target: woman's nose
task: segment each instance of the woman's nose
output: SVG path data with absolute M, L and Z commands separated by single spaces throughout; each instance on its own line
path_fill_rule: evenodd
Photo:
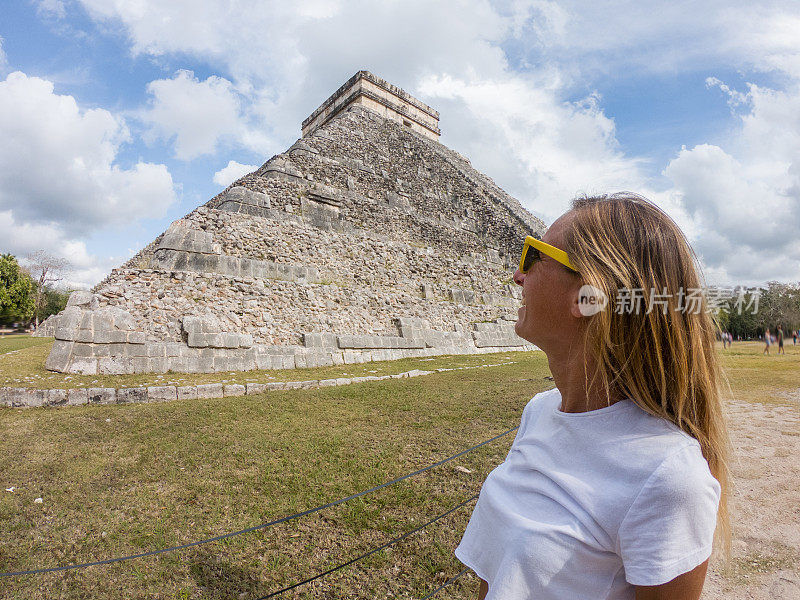
M 522 272 L 518 269 L 514 272 L 513 276 L 513 280 L 517 285 L 522 286 L 523 286 L 525 278 L 525 274 L 521 273 Z

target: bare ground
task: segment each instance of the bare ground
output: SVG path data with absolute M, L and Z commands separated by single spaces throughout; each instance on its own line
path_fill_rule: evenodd
M 702 598 L 706 600 L 738 599 L 767 600 L 800 600 L 800 460 L 800 389 L 773 397 L 764 403 L 733 401 L 728 404 L 730 433 L 735 455 L 733 466 L 734 488 L 732 513 L 734 525 L 732 565 L 726 570 L 718 556 L 713 556 Z

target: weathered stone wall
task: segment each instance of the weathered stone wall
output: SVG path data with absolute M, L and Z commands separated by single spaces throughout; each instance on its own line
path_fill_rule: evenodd
M 73 372 L 210 371 L 290 367 L 528 346 L 512 332 L 520 294 L 510 279 L 524 235 L 542 233 L 543 225 L 458 154 L 360 106 L 353 106 L 207 203 L 176 222 L 144 250 L 94 288 L 93 295 L 76 297 L 54 323 L 56 342 L 47 368 Z

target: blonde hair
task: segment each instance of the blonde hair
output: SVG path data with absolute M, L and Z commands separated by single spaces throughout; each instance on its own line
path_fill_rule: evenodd
M 649 414 L 667 419 L 698 441 L 711 472 L 722 487 L 714 542 L 727 562 L 730 558 L 731 528 L 728 502 L 731 491 L 729 464 L 731 452 L 720 392 L 721 373 L 714 345 L 716 326 L 703 301 L 691 306 L 703 284 L 696 256 L 683 233 L 670 217 L 645 198 L 631 193 L 622 193 L 605 196 L 576 198 L 573 202 L 571 226 L 565 230 L 564 247 L 584 282 L 601 290 L 609 300 L 606 309 L 589 318 L 585 337 L 586 351 L 597 359 L 598 367 L 593 383 L 609 395 L 618 394 L 630 399 Z M 631 312 L 618 310 L 617 299 L 628 290 Z

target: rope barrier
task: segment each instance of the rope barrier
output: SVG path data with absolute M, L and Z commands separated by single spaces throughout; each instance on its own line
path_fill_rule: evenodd
M 466 568 L 451 578 L 432 592 L 428 595 L 420 600 L 427 600 L 443 589 L 451 584 L 471 569 Z
M 151 551 L 120 557 L 84 563 L 39 569 L 0 573 L 0 577 L 40 574 L 64 571 L 92 566 L 108 564 L 180 550 L 229 538 L 262 529 L 315 513 L 379 490 L 437 467 L 505 436 L 520 428 L 516 426 L 496 436 L 440 461 L 408 474 L 363 491 L 314 508 L 244 529 L 189 543 Z
M 463 502 L 421 525 L 397 537 L 382 545 L 346 562 L 304 580 L 261 597 L 257 600 L 266 600 L 315 580 L 363 559 L 400 541 L 421 530 L 478 498 L 477 493 Z

